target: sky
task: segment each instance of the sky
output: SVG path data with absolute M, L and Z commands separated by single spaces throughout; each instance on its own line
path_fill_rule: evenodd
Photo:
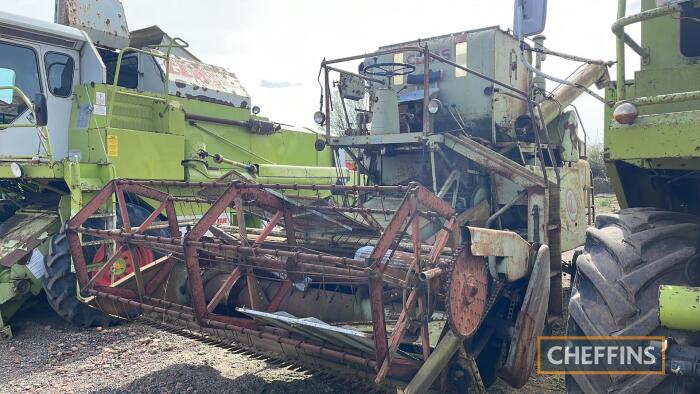
M 205 62 L 225 67 L 236 74 L 252 97 L 252 104 L 262 108 L 261 114 L 278 122 L 314 128 L 313 114 L 319 107 L 320 88 L 317 81 L 320 60 L 371 52 L 384 45 L 500 24 L 503 29 L 512 28 L 513 0 L 410 0 L 394 1 L 360 0 L 347 1 L 335 0 L 122 0 L 130 30 L 158 25 L 170 35 L 180 37 L 189 42 L 190 51 Z M 616 18 L 617 0 L 549 0 L 545 45 L 550 49 L 596 59 L 615 60 L 615 40 L 610 28 Z M 54 0 L 0 0 L 0 10 L 53 22 Z M 575 102 L 580 112 L 590 140 L 602 142 L 603 118 L 603 104 L 586 95 Z M 554 76 L 565 77 L 578 67 L 577 63 L 560 60 L 550 56 L 544 63 L 544 71 Z M 630 0 L 628 4 L 628 14 L 639 10 L 641 0 Z M 636 67 L 639 61 L 629 61 L 628 76 Z M 638 38 L 638 29 L 631 28 L 628 33 Z M 636 59 L 630 52 L 627 59 Z M 549 83 L 548 89 L 557 85 Z

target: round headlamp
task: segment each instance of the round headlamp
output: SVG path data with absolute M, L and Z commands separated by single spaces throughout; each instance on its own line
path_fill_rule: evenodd
M 317 111 L 314 115 L 314 122 L 318 124 L 318 125 L 322 125 L 325 123 L 326 117 L 324 113 L 320 111 Z
M 437 99 L 432 99 L 428 104 L 428 112 L 433 115 L 437 113 L 440 109 L 442 105 L 442 103 Z
M 17 178 L 21 178 L 23 175 L 23 170 L 19 163 L 13 162 L 10 165 L 10 169 L 13 176 Z

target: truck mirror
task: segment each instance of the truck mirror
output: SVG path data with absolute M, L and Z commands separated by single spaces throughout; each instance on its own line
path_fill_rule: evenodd
M 546 22 L 547 0 L 515 0 L 514 19 L 514 33 L 516 37 L 520 38 L 539 34 L 543 32 L 545 27 Z
M 36 93 L 33 103 L 34 109 L 34 113 L 36 121 L 36 126 L 46 126 L 48 123 L 48 117 L 47 100 L 45 95 L 41 93 Z
M 15 79 L 16 75 L 14 70 L 4 68 L 0 68 L 0 87 L 5 87 L 7 88 L 15 86 Z M 12 104 L 14 96 L 14 90 L 10 89 L 0 89 L 0 101 L 8 104 Z

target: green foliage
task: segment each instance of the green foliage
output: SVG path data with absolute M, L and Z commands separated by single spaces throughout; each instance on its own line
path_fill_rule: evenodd
M 597 143 L 588 146 L 587 152 L 588 160 L 590 164 L 593 176 L 593 178 L 598 178 L 607 179 L 608 177 L 603 157 L 604 148 L 602 143 Z

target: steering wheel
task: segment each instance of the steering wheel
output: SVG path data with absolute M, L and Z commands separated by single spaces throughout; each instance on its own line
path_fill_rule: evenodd
M 400 76 L 410 74 L 414 72 L 416 68 L 415 66 L 410 64 L 402 63 L 386 62 L 388 63 L 377 63 L 369 65 L 364 68 L 364 73 L 374 76 L 391 77 L 396 76 Z

